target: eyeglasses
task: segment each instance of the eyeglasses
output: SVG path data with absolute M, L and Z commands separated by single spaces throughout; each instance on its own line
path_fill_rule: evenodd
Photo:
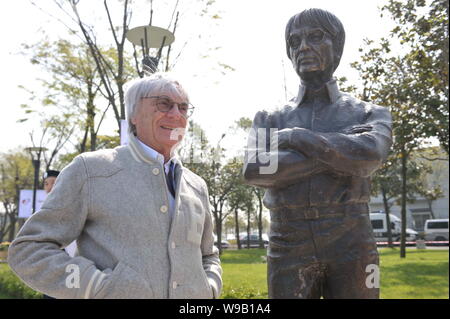
M 307 33 L 305 37 L 306 41 L 310 44 L 319 44 L 324 40 L 325 36 L 325 32 L 319 29 L 315 29 Z M 289 37 L 288 42 L 290 47 L 294 49 L 297 49 L 301 44 L 303 40 L 302 36 L 298 34 L 294 34 Z
M 177 106 L 179 111 L 183 117 L 188 118 L 192 115 L 194 108 L 192 104 L 184 102 L 180 103 L 177 103 L 172 100 L 167 96 L 150 96 L 148 97 L 142 97 L 143 99 L 145 98 L 149 98 L 156 99 L 156 103 L 155 103 L 158 110 L 159 111 L 165 113 L 169 112 L 176 104 Z

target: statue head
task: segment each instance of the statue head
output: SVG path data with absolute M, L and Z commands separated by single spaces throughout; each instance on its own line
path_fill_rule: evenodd
M 312 77 L 322 79 L 325 81 L 329 80 L 339 64 L 342 55 L 345 39 L 345 32 L 342 24 L 338 18 L 330 12 L 320 9 L 308 9 L 291 17 L 287 24 L 285 35 L 287 54 L 291 61 L 298 75 L 304 80 Z

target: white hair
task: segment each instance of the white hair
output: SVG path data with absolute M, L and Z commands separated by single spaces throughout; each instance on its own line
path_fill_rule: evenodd
M 169 73 L 156 73 L 147 77 L 135 79 L 127 83 L 127 88 L 125 96 L 126 116 L 128 124 L 128 133 L 136 134 L 135 126 L 131 121 L 132 117 L 136 114 L 136 111 L 140 103 L 141 98 L 153 95 L 156 95 L 164 91 L 170 93 L 177 94 L 189 100 L 188 95 L 179 82 L 172 77 Z

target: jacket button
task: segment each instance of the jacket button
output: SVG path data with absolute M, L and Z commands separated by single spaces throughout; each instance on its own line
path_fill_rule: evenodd
M 173 289 L 176 289 L 178 285 L 176 281 L 173 281 Z
M 158 175 L 160 170 L 159 169 L 155 167 L 156 168 L 153 168 L 152 172 L 154 175 Z
M 162 205 L 160 208 L 160 210 L 162 213 L 166 213 L 168 211 L 168 207 L 166 205 Z
M 172 242 L 171 245 L 172 249 L 175 249 L 176 247 L 176 246 L 175 242 Z

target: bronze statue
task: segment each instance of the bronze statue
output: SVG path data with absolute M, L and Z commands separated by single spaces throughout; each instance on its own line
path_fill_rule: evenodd
M 379 287 L 368 280 L 371 270 L 378 268 L 378 254 L 369 219 L 370 177 L 386 158 L 392 142 L 390 113 L 387 108 L 359 100 L 339 90 L 333 74 L 339 63 L 344 47 L 345 31 L 338 18 L 323 9 L 308 9 L 292 17 L 288 22 L 285 33 L 287 53 L 301 81 L 297 97 L 282 108 L 272 112 L 262 111 L 256 114 L 250 135 L 244 167 L 244 177 L 249 184 L 266 188 L 264 204 L 270 211 L 271 220 L 267 258 L 269 298 L 379 298 Z M 274 163 L 277 169 L 267 169 Z

